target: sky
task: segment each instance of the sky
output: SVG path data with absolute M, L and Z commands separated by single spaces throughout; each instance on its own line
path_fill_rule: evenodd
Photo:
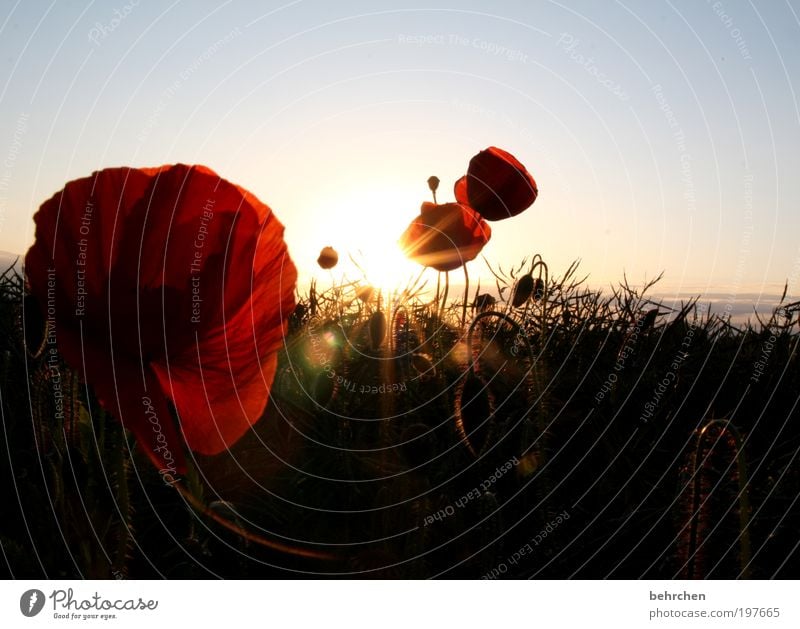
M 439 201 L 452 199 L 452 185 L 476 152 L 493 145 L 513 153 L 536 178 L 540 193 L 534 205 L 522 215 L 492 224 L 493 236 L 482 253 L 493 265 L 507 268 L 538 252 L 558 276 L 577 258 L 592 286 L 603 287 L 627 277 L 635 285 L 664 273 L 661 288 L 678 293 L 775 294 L 789 281 L 789 296 L 800 300 L 800 81 L 800 1 L 627 1 L 621 2 L 479 1 L 418 2 L 355 1 L 229 2 L 126 0 L 86 2 L 1 1 L 0 25 L 0 250 L 23 254 L 34 240 L 32 213 L 68 181 L 105 167 L 201 163 L 259 196 L 286 226 L 286 240 L 304 282 L 315 276 L 323 286 L 355 272 L 345 263 L 333 272 L 319 270 L 314 261 L 325 244 L 359 261 L 373 283 L 389 283 L 417 271 L 399 252 L 396 240 L 430 195 L 426 181 L 431 174 L 440 177 Z M 470 264 L 470 275 L 488 283 L 486 264 L 480 259 Z

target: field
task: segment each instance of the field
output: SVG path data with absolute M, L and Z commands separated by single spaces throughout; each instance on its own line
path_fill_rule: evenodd
M 269 403 L 261 422 L 227 454 L 195 458 L 189 474 L 175 485 L 165 484 L 114 419 L 102 410 L 74 371 L 50 351 L 39 321 L 22 321 L 23 280 L 12 270 L 3 275 L 0 298 L 0 387 L 3 423 L 0 538 L 6 571 L 15 577 L 176 578 L 262 578 L 312 575 L 369 578 L 798 578 L 800 574 L 800 431 L 797 303 L 782 303 L 770 317 L 740 326 L 692 301 L 675 310 L 649 300 L 652 285 L 637 289 L 624 282 L 605 294 L 587 288 L 577 266 L 551 274 L 536 257 L 511 270 L 495 269 L 497 299 L 473 290 L 468 299 L 413 285 L 389 295 L 357 284 L 309 288 L 292 316 Z M 536 280 L 529 288 L 518 282 L 531 266 Z

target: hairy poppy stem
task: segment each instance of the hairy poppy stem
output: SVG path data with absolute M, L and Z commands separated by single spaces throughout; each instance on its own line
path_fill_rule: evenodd
M 440 183 L 439 177 L 434 176 L 430 176 L 427 181 L 429 188 L 431 191 L 433 196 L 433 200 L 434 204 L 437 204 L 436 192 Z
M 530 272 L 532 274 L 538 268 L 539 270 L 538 279 L 541 280 L 543 274 L 544 277 L 541 296 L 537 299 L 541 302 L 540 327 L 540 332 L 542 347 L 546 344 L 546 337 L 547 333 L 546 328 L 547 308 L 549 293 L 549 268 L 542 258 L 540 254 L 536 254 L 533 259 Z M 526 306 L 526 314 L 527 312 L 527 304 Z
M 438 319 L 439 315 L 440 294 L 441 276 L 441 272 L 437 272 L 437 280 L 436 297 L 435 301 L 436 305 L 435 314 Z
M 446 304 L 449 291 L 449 271 L 445 271 L 445 285 L 442 300 L 442 306 L 440 318 L 444 313 L 446 309 Z
M 465 279 L 465 284 L 462 307 L 462 312 L 461 325 L 462 331 L 466 321 L 467 303 L 469 292 L 469 276 L 466 261 L 463 266 L 464 273 Z
M 684 567 L 687 578 L 704 578 L 714 571 L 722 560 L 718 560 L 709 570 L 701 553 L 708 540 L 717 528 L 717 523 L 705 539 L 701 539 L 711 517 L 711 495 L 723 481 L 735 482 L 738 490 L 734 500 L 738 503 L 738 534 L 725 553 L 738 541 L 739 549 L 738 557 L 740 573 L 737 578 L 749 578 L 751 557 L 750 522 L 750 509 L 747 466 L 741 434 L 730 420 L 710 419 L 698 433 L 691 463 L 692 485 L 690 520 L 688 526 L 688 539 L 687 558 Z M 713 468 L 708 459 L 719 442 L 725 444 L 725 434 L 730 435 L 733 458 L 723 472 L 723 478 L 719 479 L 712 490 L 704 486 L 704 473 Z M 723 517 L 727 516 L 734 505 L 726 506 Z M 712 432 L 711 428 L 717 428 L 717 433 Z M 735 463 L 735 471 L 731 471 Z
M 531 365 L 525 373 L 525 378 L 530 373 L 535 373 L 535 367 L 533 359 L 534 352 L 524 328 L 518 322 L 508 315 L 499 311 L 487 310 L 476 315 L 473 319 L 467 331 L 467 336 L 466 340 L 467 346 L 467 354 L 470 359 L 470 370 L 474 371 L 475 363 L 473 352 L 473 340 L 474 332 L 478 324 L 484 319 L 495 317 L 508 323 L 517 333 L 527 347 L 532 360 Z
M 210 518 L 222 526 L 250 542 L 281 552 L 313 559 L 331 560 L 336 557 L 329 553 L 302 548 L 293 547 L 249 532 L 215 512 L 198 500 L 186 486 L 180 480 L 173 485 L 190 506 L 198 512 Z

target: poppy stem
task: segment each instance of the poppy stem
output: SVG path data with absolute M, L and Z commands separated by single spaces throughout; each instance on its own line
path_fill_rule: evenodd
M 449 291 L 449 271 L 445 271 L 445 285 L 442 300 L 442 308 L 441 313 L 442 311 L 442 317 L 446 309 L 446 303 Z
M 196 512 L 209 518 L 247 541 L 279 552 L 313 559 L 328 560 L 334 559 L 335 556 L 324 551 L 319 551 L 306 548 L 290 546 L 280 542 L 272 540 L 246 530 L 240 526 L 215 512 L 196 497 L 189 488 L 184 485 L 182 479 L 172 485 L 186 502 L 188 506 L 192 507 Z
M 439 315 L 440 292 L 441 276 L 441 272 L 437 272 L 437 278 L 436 297 L 435 301 L 436 307 L 435 314 L 438 319 Z
M 437 204 L 436 190 L 435 189 L 431 191 L 433 192 L 432 193 L 433 199 L 434 204 Z
M 534 353 L 529 339 L 523 326 L 507 314 L 498 311 L 486 310 L 476 315 L 473 319 L 467 331 L 466 339 L 467 349 L 467 354 L 470 360 L 470 370 L 475 372 L 476 359 L 473 353 L 473 339 L 475 331 L 482 320 L 494 317 L 502 320 L 506 322 L 516 331 L 518 336 L 527 347 L 530 356 L 532 360 L 531 365 L 525 374 L 526 379 L 530 372 L 535 373 L 535 363 L 533 360 Z
M 466 320 L 467 304 L 469 292 L 469 276 L 466 261 L 463 266 L 464 273 L 465 279 L 465 284 L 462 307 L 462 312 L 461 327 L 463 331 L 465 324 Z

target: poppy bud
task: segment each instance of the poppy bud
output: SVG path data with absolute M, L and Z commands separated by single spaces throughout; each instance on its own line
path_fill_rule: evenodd
M 356 289 L 356 295 L 358 299 L 365 303 L 369 302 L 371 299 L 374 291 L 373 287 L 366 285 L 368 286 L 361 286 Z
M 369 322 L 369 333 L 370 345 L 373 351 L 377 350 L 382 344 L 386 334 L 387 325 L 386 324 L 386 318 L 383 312 L 377 311 L 371 315 Z
M 289 318 L 289 327 L 290 331 L 295 332 L 301 329 L 305 323 L 308 311 L 307 307 L 302 303 L 298 303 Z
M 512 307 L 519 307 L 526 303 L 531 296 L 534 290 L 534 280 L 531 274 L 528 274 L 521 277 L 517 282 L 515 286 L 512 298 Z
M 335 378 L 331 378 L 326 372 L 321 372 L 314 377 L 312 393 L 314 401 L 320 406 L 327 407 L 335 397 L 338 389 L 338 386 Z
M 434 176 L 432 176 L 428 178 L 427 182 L 431 191 L 434 193 L 436 192 L 439 186 L 440 181 L 438 177 Z
M 310 312 L 312 317 L 316 316 L 317 310 L 318 305 L 319 305 L 316 292 L 316 281 L 312 279 L 309 291 L 309 306 Z
M 640 320 L 637 324 L 637 327 L 640 327 L 642 331 L 650 330 L 654 326 L 656 319 L 659 314 L 659 308 L 655 308 L 648 311 Z
M 338 262 L 338 254 L 331 246 L 327 246 L 322 249 L 317 261 L 317 262 L 322 269 L 328 270 L 336 266 Z
M 473 307 L 482 312 L 492 309 L 496 304 L 496 300 L 491 294 L 486 293 L 477 295 L 473 303 Z
M 393 326 L 394 344 L 395 348 L 400 354 L 404 354 L 408 353 L 410 346 L 409 322 L 405 310 L 400 309 L 395 313 Z

